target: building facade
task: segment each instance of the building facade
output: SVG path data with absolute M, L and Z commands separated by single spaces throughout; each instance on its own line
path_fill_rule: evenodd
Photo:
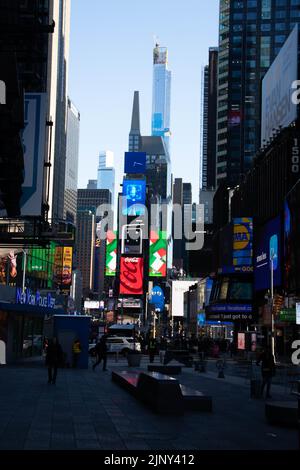
M 64 219 L 68 222 L 72 223 L 76 226 L 77 198 L 78 172 L 79 146 L 80 118 L 80 114 L 70 99 L 68 97 L 67 120 L 67 136 L 66 159 L 65 185 L 64 204 Z
M 97 294 L 102 293 L 104 285 L 104 276 L 105 262 L 103 248 L 105 244 L 103 240 L 97 241 L 97 226 L 100 222 L 102 217 L 99 213 L 98 208 L 103 204 L 111 204 L 111 192 L 107 189 L 103 190 L 99 189 L 79 189 L 77 201 L 77 223 L 78 231 L 76 240 L 77 262 L 77 268 L 81 271 L 83 280 L 83 287 L 84 293 L 91 291 Z M 98 256 L 100 251 L 103 256 Z
M 97 189 L 103 190 L 107 189 L 111 192 L 112 198 L 112 204 L 114 204 L 115 188 L 115 175 L 114 160 L 114 156 L 113 152 L 109 151 L 110 150 L 100 151 L 99 160 L 98 174 L 97 185 Z
M 218 81 L 217 130 L 217 152 L 216 173 L 217 185 L 224 179 L 229 186 L 235 186 L 253 165 L 253 161 L 256 153 L 260 147 L 260 101 L 261 95 L 260 82 L 296 23 L 299 23 L 299 8 L 300 4 L 298 0 L 258 0 L 248 1 L 220 0 L 219 40 Z
M 201 173 L 200 176 L 200 190 L 204 191 L 214 189 L 216 185 L 216 125 L 217 103 L 217 86 L 218 82 L 217 78 L 218 68 L 218 48 L 209 48 L 209 65 L 204 68 L 203 77 L 203 96 L 202 127 L 201 131 L 202 137 L 202 152 L 200 164 Z
M 157 43 L 153 53 L 153 90 L 152 113 L 152 136 L 162 136 L 169 151 L 169 142 L 171 133 L 170 128 L 170 111 L 171 89 L 171 72 L 168 68 L 168 51 L 166 47 L 161 47 Z

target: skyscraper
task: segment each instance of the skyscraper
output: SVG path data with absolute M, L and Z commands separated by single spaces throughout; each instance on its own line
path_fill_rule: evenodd
M 64 219 L 76 225 L 77 199 L 78 169 L 79 145 L 80 115 L 80 114 L 69 98 L 68 97 L 67 120 L 67 135 L 66 158 L 65 184 L 64 207 Z
M 106 150 L 100 152 L 99 159 L 98 175 L 97 184 L 97 189 L 103 189 L 101 190 L 107 189 L 111 192 L 112 200 L 112 205 L 114 204 L 115 184 L 115 176 L 114 159 L 114 155 L 112 151 Z
M 171 88 L 171 72 L 168 68 L 168 51 L 166 47 L 161 47 L 157 43 L 153 52 L 153 91 L 152 114 L 152 136 L 162 136 L 169 151 L 170 125 L 170 110 Z
M 171 164 L 168 149 L 163 136 L 141 136 L 140 123 L 139 92 L 135 90 L 134 95 L 131 127 L 129 137 L 129 152 L 142 152 L 146 153 L 146 179 L 149 190 L 149 195 L 151 202 L 160 206 L 163 204 L 167 206 L 167 219 L 163 221 L 161 216 L 160 219 L 160 230 L 162 227 L 162 223 L 164 222 L 167 233 L 168 243 L 168 264 L 170 268 L 172 264 L 172 235 L 171 231 L 172 217 L 172 189 L 171 184 L 172 180 L 171 173 Z
M 209 65 L 204 68 L 203 81 L 203 101 L 202 124 L 201 135 L 202 133 L 202 154 L 200 164 L 201 171 L 200 180 L 200 189 L 205 190 L 210 189 L 214 189 L 216 184 L 216 125 L 217 103 L 217 86 L 218 82 L 217 78 L 218 68 L 218 48 L 209 48 Z
M 103 190 L 97 189 L 79 189 L 77 203 L 77 222 L 78 232 L 76 237 L 77 259 L 77 268 L 81 271 L 83 278 L 83 288 L 89 290 L 95 291 L 94 286 L 94 280 L 97 279 L 97 285 L 98 293 L 103 292 L 104 280 L 105 246 L 105 241 L 96 242 L 97 236 L 96 232 L 97 226 L 101 219 L 97 212 L 98 207 L 103 204 L 111 204 L 111 192 L 107 189 Z
M 237 184 L 242 176 L 251 168 L 256 151 L 260 148 L 260 99 L 261 93 L 260 86 L 261 80 L 270 66 L 295 24 L 300 22 L 299 0 L 220 0 L 219 40 L 218 87 L 217 142 L 217 151 L 216 176 L 218 185 L 225 180 L 228 185 L 233 186 Z
M 64 201 L 66 162 L 67 134 L 67 107 L 68 103 L 67 92 L 69 61 L 70 14 L 70 6 L 71 2 L 67 0 L 52 0 L 53 16 L 56 25 L 55 32 L 55 36 L 50 46 L 52 59 L 51 70 L 53 74 L 50 78 L 53 97 L 53 106 L 51 118 L 54 122 L 52 137 L 53 139 L 52 146 L 54 151 L 53 155 L 50 184 L 50 192 L 49 199 L 51 219 L 63 219 L 64 215 Z

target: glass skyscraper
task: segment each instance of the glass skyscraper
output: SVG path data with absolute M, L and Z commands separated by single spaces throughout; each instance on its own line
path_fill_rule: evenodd
M 97 184 L 97 189 L 107 189 L 111 192 L 112 204 L 114 204 L 115 182 L 114 155 L 112 151 L 105 150 L 107 151 L 101 151 L 99 157 L 98 177 Z
M 300 0 L 220 0 L 219 40 L 218 85 L 217 126 L 217 151 L 216 176 L 218 185 L 223 181 L 232 186 L 236 185 L 252 166 L 255 155 L 260 146 L 260 114 L 261 80 L 272 63 L 296 23 L 300 23 Z
M 166 47 L 160 47 L 157 43 L 153 55 L 153 91 L 152 114 L 152 136 L 162 136 L 169 151 L 170 125 L 170 105 L 171 83 L 171 72 L 168 68 L 168 52 Z

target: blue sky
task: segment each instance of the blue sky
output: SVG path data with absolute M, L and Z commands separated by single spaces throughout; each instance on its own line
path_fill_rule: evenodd
M 152 85 L 152 52 L 154 44 L 154 36 L 158 37 L 161 45 L 169 48 L 169 65 L 172 72 L 171 127 L 172 133 L 171 148 L 172 170 L 174 177 L 180 177 L 193 184 L 193 195 L 196 202 L 199 186 L 200 124 L 200 99 L 201 71 L 208 59 L 208 48 L 218 44 L 218 16 L 219 0 L 117 0 L 72 0 L 69 87 L 69 95 L 81 113 L 80 149 L 79 164 L 79 187 L 86 187 L 88 179 L 97 179 L 98 153 L 105 148 L 114 151 L 117 170 L 117 187 L 121 182 L 123 171 L 123 157 L 128 148 L 128 139 L 134 90 L 140 90 L 141 126 L 143 135 L 150 135 L 151 127 Z

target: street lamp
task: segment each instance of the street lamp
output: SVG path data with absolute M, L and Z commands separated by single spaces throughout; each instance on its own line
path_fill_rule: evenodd
M 274 312 L 273 308 L 274 302 L 274 261 L 277 257 L 277 255 L 273 247 L 270 252 L 270 259 L 271 279 L 271 349 L 273 357 L 275 358 L 275 331 Z

